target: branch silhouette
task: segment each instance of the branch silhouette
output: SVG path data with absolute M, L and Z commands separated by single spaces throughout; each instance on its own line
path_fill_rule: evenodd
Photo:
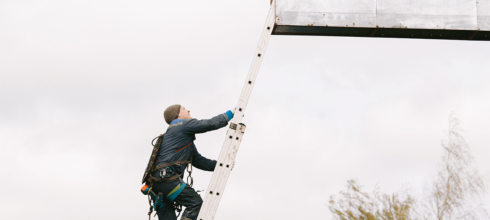
M 410 189 L 391 194 L 380 193 L 378 186 L 370 193 L 364 192 L 358 180 L 347 180 L 347 190 L 330 197 L 329 208 L 336 220 L 426 220 L 430 219 L 445 220 L 471 220 L 490 219 L 490 215 L 483 205 L 483 198 L 488 189 L 487 177 L 480 174 L 476 168 L 474 158 L 462 134 L 461 121 L 453 114 L 449 115 L 448 140 L 440 142 L 444 151 L 437 169 L 437 175 L 423 191 L 423 197 L 415 197 Z

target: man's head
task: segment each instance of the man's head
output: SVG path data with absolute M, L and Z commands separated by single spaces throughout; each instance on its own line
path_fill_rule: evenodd
M 192 119 L 192 117 L 190 115 L 190 110 L 186 110 L 185 107 L 182 106 L 178 104 L 177 104 L 169 106 L 164 112 L 164 115 L 165 121 L 169 124 L 174 120 L 178 118 L 183 119 Z

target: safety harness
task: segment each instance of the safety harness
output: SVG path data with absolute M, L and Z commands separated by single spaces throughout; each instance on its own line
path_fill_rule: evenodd
M 180 184 L 175 187 L 166 197 L 169 201 L 173 202 L 173 201 L 184 188 L 186 183 L 182 181 L 181 177 L 185 171 L 181 173 L 168 178 L 164 178 L 167 169 L 173 169 L 169 166 L 175 165 L 179 165 L 186 164 L 188 174 L 187 181 L 188 184 L 190 178 L 190 182 L 189 186 L 193 186 L 192 169 L 192 154 L 190 160 L 184 161 L 177 161 L 165 164 L 155 167 L 156 163 L 157 163 L 156 159 L 163 141 L 164 133 L 154 138 L 151 142 L 153 149 L 149 162 L 144 174 L 143 178 L 142 183 L 145 184 L 141 190 L 144 195 L 148 195 L 148 199 L 150 207 L 148 214 L 150 219 L 153 211 L 158 211 L 166 205 L 163 201 L 164 197 L 162 192 L 155 194 L 152 190 L 154 182 L 166 182 L 174 180 L 178 178 L 180 180 Z M 173 203 L 173 206 L 178 212 L 177 218 L 180 215 L 182 208 L 180 204 Z M 153 177 L 152 173 L 157 170 L 161 171 L 160 172 L 160 176 L 163 178 Z M 192 144 L 192 142 L 187 145 L 175 151 L 176 152 L 184 149 Z M 154 201 L 154 205 L 151 204 L 152 199 Z M 157 140 L 155 145 L 155 140 Z

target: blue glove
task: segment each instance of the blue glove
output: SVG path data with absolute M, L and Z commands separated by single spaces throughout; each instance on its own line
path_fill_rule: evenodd
M 231 111 L 233 110 L 229 110 L 226 112 L 228 119 L 229 122 L 234 116 L 234 114 L 235 110 Z

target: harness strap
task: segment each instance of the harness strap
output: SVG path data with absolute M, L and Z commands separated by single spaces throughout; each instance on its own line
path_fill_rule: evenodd
M 187 164 L 191 162 L 189 161 L 177 161 L 173 162 L 161 165 L 154 168 L 153 171 L 156 170 L 158 170 L 162 168 L 172 166 L 170 165 L 183 164 Z
M 158 170 L 162 168 L 172 166 L 170 165 L 182 164 L 186 164 L 186 165 L 192 161 L 174 161 L 176 162 L 173 162 L 165 164 L 155 167 L 151 170 L 152 172 L 156 170 Z M 187 145 L 175 151 L 176 152 L 177 152 L 186 148 L 192 144 L 194 142 L 192 142 Z M 155 166 L 158 162 L 158 159 L 157 162 L 156 161 Z M 192 158 L 190 159 L 192 160 Z
M 171 177 L 167 178 L 160 178 L 154 177 L 151 175 L 149 176 L 152 181 L 159 182 L 166 182 L 171 181 L 175 179 L 180 178 L 183 174 L 182 172 L 181 174 L 175 175 Z
M 148 201 L 150 206 L 148 214 L 149 216 L 149 220 L 151 220 L 151 215 L 153 211 L 153 207 L 151 203 L 150 194 L 149 192 L 148 197 Z
M 187 145 L 173 152 L 177 152 L 186 148 L 192 144 L 194 142 L 192 142 Z

